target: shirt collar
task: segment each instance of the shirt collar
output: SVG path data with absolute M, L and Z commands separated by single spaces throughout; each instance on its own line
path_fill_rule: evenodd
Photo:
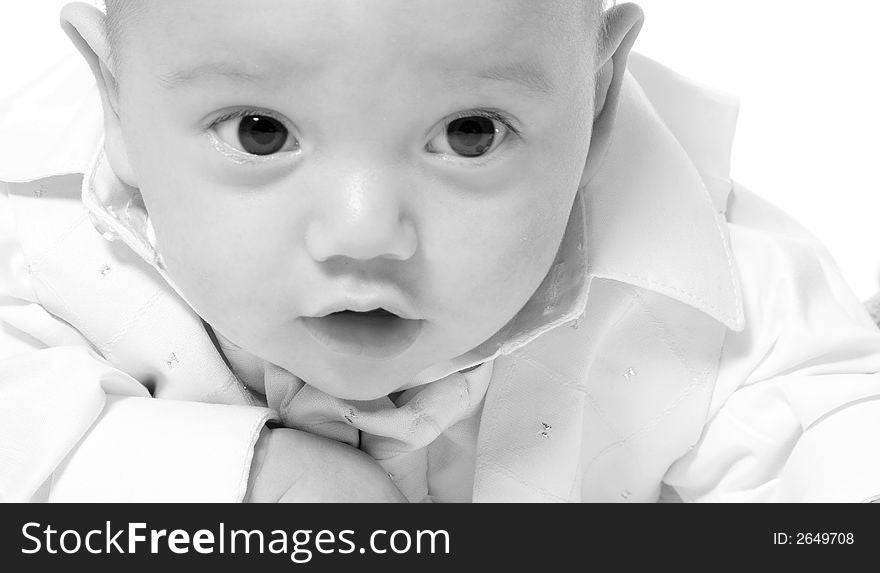
M 702 311 L 735 331 L 743 330 L 745 321 L 739 279 L 733 259 L 725 215 L 728 196 L 732 187 L 724 161 L 713 163 L 713 159 L 729 157 L 732 139 L 711 141 L 722 132 L 731 132 L 731 118 L 736 113 L 723 102 L 718 102 L 716 114 L 706 113 L 705 122 L 694 119 L 675 134 L 652 105 L 640 85 L 628 75 L 613 143 L 599 173 L 582 195 L 588 251 L 587 275 L 619 281 L 662 294 Z M 710 159 L 701 162 L 683 146 L 682 140 L 710 150 L 702 152 Z M 713 183 L 711 191 L 705 181 Z

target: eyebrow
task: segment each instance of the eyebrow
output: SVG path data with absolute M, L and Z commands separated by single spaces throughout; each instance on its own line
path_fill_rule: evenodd
M 555 92 L 555 86 L 540 67 L 531 63 L 521 62 L 487 69 L 475 74 L 476 78 L 491 80 L 519 85 L 534 95 L 542 96 L 551 95 Z
M 244 70 L 231 64 L 223 62 L 211 62 L 188 68 L 159 74 L 158 79 L 161 85 L 170 90 L 175 90 L 200 80 L 213 77 L 218 77 L 236 81 L 243 81 L 259 85 L 268 82 L 273 76 Z M 539 96 L 552 95 L 555 91 L 555 86 L 540 67 L 530 62 L 520 62 L 512 64 L 501 65 L 482 70 L 474 74 L 475 78 L 519 85 L 532 95 Z
M 246 71 L 227 63 L 219 62 L 211 62 L 180 70 L 163 73 L 157 76 L 161 85 L 168 89 L 174 90 L 185 86 L 198 80 L 213 77 L 218 77 L 238 81 L 245 81 L 250 83 L 259 84 L 263 83 L 270 79 L 269 75 Z

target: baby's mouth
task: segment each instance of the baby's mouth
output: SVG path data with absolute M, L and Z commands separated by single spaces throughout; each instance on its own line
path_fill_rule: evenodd
M 336 353 L 378 360 L 388 360 L 401 354 L 415 342 L 421 331 L 423 321 L 405 319 L 383 308 L 362 312 L 345 310 L 317 318 L 303 317 L 303 322 L 307 330 L 316 341 Z

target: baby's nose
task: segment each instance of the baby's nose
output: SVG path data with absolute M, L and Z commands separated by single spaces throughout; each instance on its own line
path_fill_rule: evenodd
M 404 206 L 406 190 L 394 179 L 373 175 L 352 175 L 326 191 L 326 201 L 322 204 L 321 214 L 310 223 L 307 231 L 306 242 L 311 257 L 318 262 L 324 262 L 337 257 L 359 260 L 378 259 L 406 260 L 412 258 L 418 247 L 418 237 L 415 227 Z

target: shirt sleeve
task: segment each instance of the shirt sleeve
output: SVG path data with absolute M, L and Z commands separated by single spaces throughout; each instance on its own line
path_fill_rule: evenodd
M 30 284 L 5 191 L 0 183 L 0 502 L 48 501 L 156 502 L 161 501 L 241 501 L 245 495 L 253 447 L 271 411 L 261 408 L 153 399 L 137 380 L 106 362 L 72 326 L 54 317 L 38 304 Z
M 778 210 L 743 189 L 737 187 L 731 207 L 731 242 L 741 281 L 747 324 L 745 331 L 729 334 L 722 356 L 718 379 L 703 434 L 693 449 L 673 465 L 664 480 L 685 501 L 863 502 L 877 500 L 880 490 L 880 332 L 842 278 L 830 255 L 805 231 Z

